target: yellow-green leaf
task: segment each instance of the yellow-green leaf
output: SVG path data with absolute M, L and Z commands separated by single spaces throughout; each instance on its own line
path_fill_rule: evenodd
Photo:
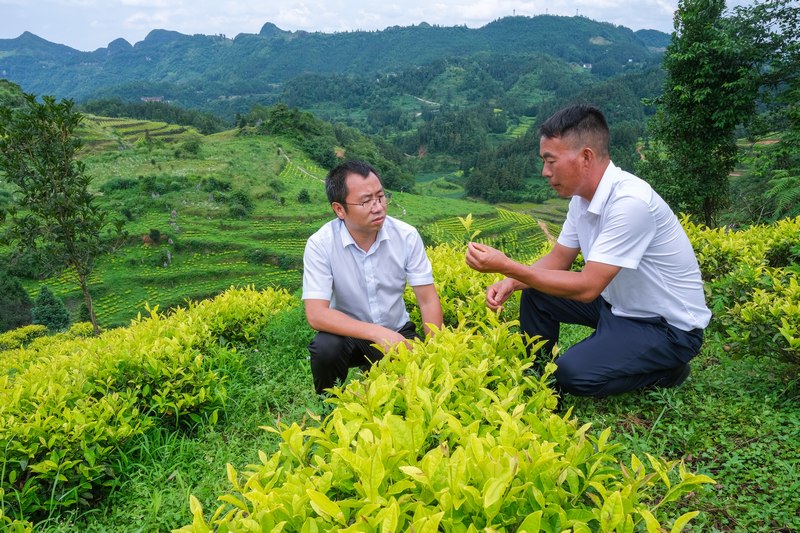
M 601 511 L 601 516 L 600 523 L 602 531 L 610 531 L 614 529 L 622 522 L 624 511 L 621 494 L 617 491 L 616 491 L 609 494 L 604 501 Z
M 695 517 L 699 514 L 699 511 L 691 511 L 693 512 L 688 512 L 682 515 L 676 520 L 671 529 L 669 533 L 680 533 L 687 524 Z
M 329 499 L 326 495 L 318 491 L 311 489 L 307 489 L 306 492 L 310 499 L 312 508 L 320 515 L 329 516 L 342 524 L 346 521 L 343 513 L 337 504 Z

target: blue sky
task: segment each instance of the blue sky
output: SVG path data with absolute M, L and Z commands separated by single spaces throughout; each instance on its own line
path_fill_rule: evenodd
M 655 29 L 669 33 L 673 30 L 673 14 L 677 6 L 677 0 L 387 0 L 379 1 L 329 0 L 0 0 L 0 39 L 15 38 L 25 31 L 29 31 L 45 39 L 85 51 L 95 50 L 120 37 L 133 44 L 143 40 L 152 29 L 165 29 L 187 34 L 224 34 L 231 39 L 240 33 L 257 33 L 265 22 L 272 22 L 281 29 L 329 32 L 359 30 L 381 30 L 391 26 L 406 26 L 423 22 L 445 26 L 462 25 L 475 28 L 502 17 L 512 15 L 580 15 L 634 29 Z M 752 0 L 731 0 L 735 5 Z

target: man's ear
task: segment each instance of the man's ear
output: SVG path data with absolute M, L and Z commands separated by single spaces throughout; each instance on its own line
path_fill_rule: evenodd
M 582 149 L 581 154 L 582 159 L 586 166 L 590 166 L 594 162 L 596 158 L 596 154 L 591 148 L 587 146 Z
M 345 218 L 345 213 L 346 215 L 345 209 L 343 205 L 337 202 L 333 202 L 331 205 L 332 208 L 337 217 L 342 220 Z

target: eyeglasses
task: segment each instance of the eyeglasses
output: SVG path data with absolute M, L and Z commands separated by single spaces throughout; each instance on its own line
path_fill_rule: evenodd
M 345 205 L 349 205 L 360 206 L 363 208 L 368 207 L 372 207 L 378 204 L 387 205 L 391 203 L 392 195 L 388 193 L 378 195 L 372 199 L 359 203 L 355 203 L 341 202 Z

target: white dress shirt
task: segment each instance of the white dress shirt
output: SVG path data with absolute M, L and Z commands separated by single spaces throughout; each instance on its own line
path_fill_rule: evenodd
M 609 302 L 615 315 L 625 317 L 663 317 L 669 324 L 686 331 L 707 326 L 712 313 L 706 306 L 702 280 L 696 257 L 690 242 L 678 219 L 663 199 L 644 181 L 610 163 L 590 203 L 577 195 L 572 198 L 566 220 L 558 239 L 559 244 L 581 250 L 585 260 L 623 267 L 602 293 L 605 300 Z
M 403 297 L 406 285 L 416 286 L 433 284 L 432 268 L 419 233 L 409 224 L 387 216 L 372 247 L 366 252 L 357 246 L 342 220 L 336 219 L 327 223 L 309 238 L 305 248 L 302 299 L 330 300 L 330 307 L 361 321 L 378 324 L 397 331 L 408 322 L 409 318 Z

